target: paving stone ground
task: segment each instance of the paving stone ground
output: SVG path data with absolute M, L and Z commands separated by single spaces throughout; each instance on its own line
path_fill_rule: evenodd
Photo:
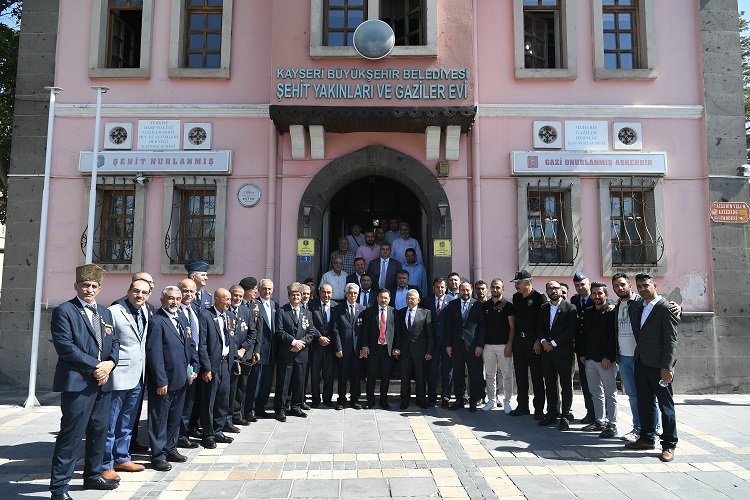
M 406 411 L 312 409 L 306 419 L 290 417 L 286 424 L 266 419 L 242 428 L 232 444 L 219 444 L 216 449 L 180 450 L 190 458 L 166 474 L 150 470 L 138 473 L 123 473 L 119 488 L 111 492 L 83 491 L 80 459 L 70 493 L 74 499 L 105 499 L 148 498 L 152 499 L 337 498 L 410 498 L 649 499 L 750 499 L 750 395 L 693 395 L 676 398 L 679 442 L 674 463 L 661 464 L 655 452 L 625 452 L 622 440 L 602 440 L 594 434 L 581 432 L 582 425 L 576 422 L 567 433 L 552 427 L 538 427 L 532 417 L 509 417 L 500 408 L 487 412 L 450 411 L 439 408 L 422 411 L 415 406 Z M 25 400 L 25 391 L 0 388 L 0 499 L 48 497 L 50 459 L 60 418 L 59 395 L 48 391 L 37 395 L 42 405 L 28 410 L 19 405 Z M 629 408 L 625 397 L 620 397 L 619 432 L 630 431 Z M 577 393 L 573 413 L 583 417 L 582 397 Z M 148 465 L 148 457 L 136 455 L 135 459 Z

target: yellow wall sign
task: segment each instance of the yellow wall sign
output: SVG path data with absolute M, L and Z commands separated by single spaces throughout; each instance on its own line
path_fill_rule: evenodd
M 298 256 L 315 256 L 315 240 L 311 238 L 298 238 L 297 253 Z
M 434 257 L 451 257 L 452 253 L 451 240 L 449 239 L 437 239 L 433 241 Z

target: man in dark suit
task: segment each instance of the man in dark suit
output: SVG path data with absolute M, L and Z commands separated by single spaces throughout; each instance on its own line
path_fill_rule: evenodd
M 304 398 L 304 390 L 306 367 L 308 360 L 309 347 L 315 337 L 315 329 L 310 311 L 300 307 L 302 295 L 302 283 L 294 282 L 287 287 L 289 303 L 280 308 L 276 316 L 276 329 L 277 361 L 276 384 L 274 400 L 274 408 L 276 415 L 276 419 L 282 422 L 286 421 L 286 415 L 285 408 L 289 407 L 289 415 L 300 417 L 308 416 L 301 409 Z M 291 388 L 291 397 L 288 395 Z
M 356 257 L 354 260 L 354 272 L 348 275 L 347 274 L 346 283 L 354 283 L 361 287 L 361 277 L 365 274 L 366 268 L 366 260 L 362 257 Z
M 428 405 L 437 405 L 437 392 L 438 378 L 441 382 L 441 404 L 443 408 L 448 408 L 450 403 L 453 371 L 452 370 L 452 362 L 445 349 L 447 342 L 450 342 L 450 335 L 445 332 L 445 320 L 449 299 L 446 294 L 447 285 L 444 278 L 436 278 L 433 282 L 433 293 L 427 296 L 420 304 L 431 312 L 434 335 L 432 358 L 428 363 Z
M 201 400 L 201 382 L 190 383 L 186 388 L 177 446 L 181 448 L 195 448 L 199 445 L 189 440 L 190 435 L 199 436 Z M 196 288 L 195 282 L 189 278 L 184 278 L 177 285 L 182 294 L 179 314 L 185 327 L 186 337 L 192 339 L 195 359 L 198 360 L 198 347 L 200 343 L 200 329 L 199 325 L 200 307 L 194 303 Z
M 361 409 L 359 402 L 361 378 L 360 373 L 360 357 L 362 320 L 361 315 L 366 308 L 357 302 L 359 287 L 353 283 L 348 283 L 345 288 L 346 301 L 337 305 L 333 310 L 331 322 L 332 328 L 333 349 L 338 360 L 338 397 L 336 409 L 343 410 L 346 402 L 347 383 L 349 384 L 350 400 L 350 406 L 355 409 Z
M 196 285 L 196 295 L 194 301 L 195 305 L 200 308 L 207 308 L 211 306 L 213 302 L 212 294 L 205 288 L 208 278 L 209 264 L 202 260 L 194 260 L 196 261 L 187 262 L 184 266 L 190 279 L 194 281 Z
M 233 332 L 236 349 L 236 358 L 231 364 L 231 369 L 229 399 L 229 414 L 224 427 L 224 432 L 236 432 L 240 431 L 234 424 L 247 425 L 250 423 L 242 419 L 237 409 L 243 399 L 249 373 L 242 374 L 243 366 L 239 363 L 249 363 L 257 338 L 254 321 L 252 321 L 251 310 L 244 302 L 245 289 L 239 285 L 234 285 L 230 288 L 231 300 L 229 308 L 235 319 Z
M 399 357 L 401 351 L 395 346 L 399 345 L 398 332 L 396 326 L 395 309 L 388 305 L 391 298 L 389 289 L 380 288 L 377 298 L 378 304 L 366 310 L 363 318 L 364 334 L 361 356 L 368 359 L 367 366 L 367 380 L 366 387 L 368 408 L 375 408 L 375 386 L 376 378 L 380 376 L 380 407 L 386 410 L 390 409 L 387 398 L 393 359 Z
M 398 337 L 400 342 L 399 347 L 401 351 L 400 361 L 401 373 L 401 400 L 400 409 L 404 410 L 408 408 L 411 396 L 410 392 L 411 386 L 412 372 L 414 375 L 417 406 L 424 409 L 428 408 L 426 396 L 426 363 L 432 359 L 434 336 L 431 311 L 418 307 L 420 300 L 419 291 L 411 288 L 407 293 L 407 307 L 397 312 L 397 327 L 401 329 L 401 333 Z
M 185 462 L 187 458 L 176 450 L 185 395 L 187 386 L 195 380 L 198 372 L 198 358 L 192 337 L 188 332 L 188 327 L 179 312 L 182 297 L 179 287 L 169 286 L 162 291 L 161 298 L 162 306 L 149 322 L 146 343 L 146 364 L 148 372 L 148 400 L 149 420 L 148 425 L 151 450 L 151 466 L 158 471 L 171 471 L 171 462 Z
M 108 426 L 112 386 L 110 375 L 118 362 L 119 340 L 112 324 L 112 317 L 109 310 L 96 304 L 95 299 L 101 289 L 104 273 L 103 269 L 93 264 L 88 264 L 76 268 L 75 297 L 54 309 L 51 320 L 52 341 L 58 356 L 52 390 L 61 392 L 61 423 L 52 458 L 50 489 L 53 500 L 70 498 L 67 492 L 74 471 L 78 447 L 85 434 L 86 441 L 84 471 L 84 489 L 110 490 L 117 488 L 119 482 L 102 477 L 102 465 Z
M 246 417 L 247 413 L 245 409 L 249 394 L 252 393 L 254 398 L 255 387 L 250 387 L 250 377 L 256 365 L 256 361 L 253 355 L 259 342 L 258 338 L 261 322 L 259 305 L 258 304 L 258 283 L 255 277 L 246 277 L 241 280 L 239 284 L 244 290 L 242 306 L 247 309 L 250 323 L 249 328 L 252 332 L 241 346 L 246 351 L 244 355 L 245 361 L 251 365 L 250 372 L 246 375 L 241 375 L 238 381 L 237 390 L 233 405 L 233 423 L 236 425 L 249 425 L 250 421 Z
M 655 412 L 652 401 L 656 396 L 662 420 L 661 452 L 660 461 L 671 462 L 674 458 L 674 452 L 677 444 L 676 417 L 673 396 L 672 382 L 677 358 L 677 327 L 679 320 L 670 310 L 667 301 L 658 294 L 656 284 L 651 276 L 645 273 L 636 275 L 637 290 L 643 300 L 632 303 L 629 309 L 631 324 L 636 337 L 635 362 L 635 379 L 641 428 L 639 440 L 625 445 L 627 449 L 645 450 L 655 448 Z
M 229 309 L 231 298 L 229 291 L 219 287 L 214 294 L 214 304 L 207 309 L 203 309 L 199 318 L 200 332 L 199 358 L 200 362 L 200 374 L 203 384 L 201 406 L 202 445 L 206 448 L 216 448 L 216 443 L 230 443 L 234 440 L 224 434 L 224 427 L 230 412 L 229 399 L 231 365 L 236 353 L 236 347 L 234 341 L 234 316 Z
M 574 274 L 573 281 L 577 293 L 570 298 L 570 302 L 576 306 L 578 317 L 577 335 L 581 337 L 583 329 L 583 318 L 585 309 L 593 306 L 591 291 L 591 284 L 589 279 L 583 272 L 579 271 Z M 581 419 L 581 423 L 586 424 L 592 424 L 595 420 L 594 409 L 594 405 L 588 383 L 586 371 L 586 366 L 576 357 L 583 397 L 586 410 L 586 415 Z
M 279 306 L 271 298 L 274 285 L 271 279 L 262 279 L 258 285 L 259 297 L 258 309 L 260 318 L 257 323 L 257 341 L 252 357 L 255 363 L 248 379 L 248 387 L 245 402 L 245 419 L 253 423 L 259 418 L 270 418 L 274 416 L 265 411 L 265 406 L 268 401 L 275 369 L 276 346 L 275 341 L 275 324 Z
M 379 290 L 385 288 L 389 290 L 395 290 L 398 270 L 401 270 L 401 263 L 395 259 L 391 257 L 391 247 L 389 243 L 384 243 L 380 245 L 380 258 L 370 262 L 366 273 L 372 277 L 373 283 L 373 287 Z
M 361 282 L 357 299 L 358 303 L 362 305 L 365 308 L 372 306 L 377 304 L 377 291 L 372 289 L 372 277 L 368 274 L 364 274 L 361 279 Z
M 574 305 L 562 300 L 560 293 L 560 284 L 556 281 L 551 281 L 546 284 L 546 291 L 549 301 L 541 306 L 537 330 L 542 349 L 542 369 L 545 381 L 547 400 L 547 413 L 539 422 L 539 426 L 547 426 L 556 423 L 560 416 L 559 429 L 564 430 L 569 430 L 569 424 L 573 419 L 571 412 L 573 394 L 572 379 L 572 373 L 574 357 L 574 339 L 578 328 L 577 311 Z M 562 400 L 562 413 L 558 414 L 558 380 L 561 388 Z
M 322 400 L 327 407 L 332 407 L 334 373 L 334 363 L 335 357 L 332 339 L 332 309 L 338 304 L 331 300 L 332 288 L 330 284 L 324 284 L 319 287 L 318 298 L 311 300 L 308 307 L 312 314 L 313 324 L 315 328 L 315 337 L 310 348 L 311 395 L 312 407 L 318 407 L 321 401 L 321 391 L 320 387 L 322 374 L 323 387 Z
M 484 391 L 482 364 L 482 355 L 484 343 L 484 316 L 482 303 L 472 298 L 472 285 L 468 282 L 462 282 L 459 287 L 459 298 L 449 303 L 445 321 L 445 333 L 450 336 L 450 340 L 446 345 L 446 352 L 452 359 L 456 400 L 449 408 L 453 410 L 465 407 L 464 397 L 465 389 L 465 374 L 468 368 L 469 390 L 469 412 L 476 412 L 476 403 L 482 399 Z

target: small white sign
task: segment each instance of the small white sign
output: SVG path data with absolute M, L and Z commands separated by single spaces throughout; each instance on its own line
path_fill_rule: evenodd
M 153 150 L 157 151 L 176 150 L 180 148 L 180 120 L 139 120 L 138 125 L 138 142 L 137 146 L 139 150 Z
M 645 153 L 578 153 L 535 151 L 512 151 L 511 157 L 513 175 L 572 175 L 589 174 L 605 176 L 610 175 L 665 175 L 667 171 L 667 158 L 665 152 Z
M 606 121 L 565 121 L 565 149 L 572 151 L 605 151 L 609 149 L 608 134 L 608 127 Z
M 187 151 L 165 152 L 137 151 L 108 151 L 99 153 L 97 172 L 102 174 L 147 173 L 182 173 L 187 174 L 210 173 L 231 173 L 231 151 Z M 79 159 L 79 173 L 91 173 L 92 152 L 81 152 Z
M 242 206 L 248 208 L 256 206 L 260 202 L 261 198 L 261 191 L 260 187 L 253 183 L 244 184 L 239 188 L 238 193 L 238 200 Z

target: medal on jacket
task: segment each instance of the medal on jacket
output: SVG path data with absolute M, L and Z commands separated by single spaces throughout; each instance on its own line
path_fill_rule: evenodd
M 303 330 L 307 330 L 309 326 L 309 324 L 308 320 L 306 316 L 302 316 L 301 321 L 301 325 Z

